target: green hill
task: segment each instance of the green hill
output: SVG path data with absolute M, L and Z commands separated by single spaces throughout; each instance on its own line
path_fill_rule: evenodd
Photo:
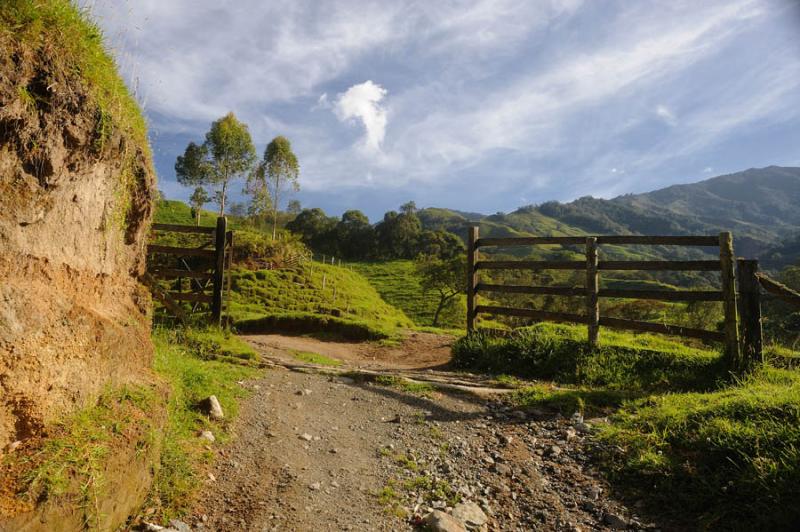
M 769 259 L 772 266 L 777 267 L 799 260 L 800 254 L 790 239 L 800 231 L 800 168 L 770 166 L 717 177 L 693 184 L 676 185 L 644 194 L 626 195 L 609 200 L 585 197 L 567 203 L 551 202 L 523 207 L 511 213 L 477 217 L 446 209 L 424 209 L 418 215 L 426 228 L 448 230 L 466 238 L 466 227 L 478 223 L 482 236 L 571 235 L 596 234 L 714 234 L 728 229 L 734 233 L 737 255 Z M 647 249 L 632 247 L 613 249 L 609 247 L 609 254 L 620 254 L 635 257 L 649 256 L 696 257 L 697 253 L 673 249 Z
M 327 333 L 356 340 L 365 339 L 385 339 L 395 337 L 405 328 L 411 328 L 415 325 L 403 312 L 385 302 L 367 279 L 358 273 L 342 267 L 310 262 L 296 269 L 272 270 L 250 270 L 240 269 L 232 271 L 232 289 L 230 310 L 235 326 L 243 332 L 263 332 L 273 330 L 301 333 Z
M 400 309 L 419 326 L 431 326 L 438 299 L 434 293 L 424 294 L 420 279 L 415 270 L 413 261 L 407 260 L 395 260 L 393 261 L 356 263 L 352 264 L 353 269 L 365 277 L 372 285 L 386 302 Z M 463 328 L 466 323 L 466 308 L 464 298 L 460 298 L 452 305 L 444 310 L 441 316 L 439 326 L 447 328 Z

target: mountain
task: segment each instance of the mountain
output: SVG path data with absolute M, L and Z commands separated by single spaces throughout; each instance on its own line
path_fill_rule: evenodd
M 765 259 L 770 267 L 777 267 L 800 259 L 800 168 L 771 166 L 716 177 L 696 183 L 672 186 L 647 193 L 623 195 L 609 200 L 585 197 L 566 203 L 554 201 L 523 207 L 509 214 L 500 213 L 480 218 L 473 214 L 469 217 L 448 209 L 424 209 L 419 213 L 425 228 L 444 229 L 463 234 L 465 226 L 478 222 L 484 236 L 615 234 L 713 234 L 728 230 L 733 232 L 738 255 Z

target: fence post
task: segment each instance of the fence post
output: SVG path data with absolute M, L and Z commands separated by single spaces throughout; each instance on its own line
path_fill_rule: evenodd
M 757 364 L 763 362 L 763 336 L 760 297 L 760 284 L 757 277 L 758 269 L 758 260 L 738 259 L 738 275 L 740 311 L 742 326 L 741 336 L 742 344 L 742 354 L 745 371 L 751 369 Z
M 226 231 L 227 221 L 225 217 L 218 217 L 217 220 L 215 238 L 215 260 L 213 278 L 213 290 L 211 315 L 213 324 L 217 325 L 221 325 L 223 283 L 223 277 L 225 266 Z
M 598 296 L 599 286 L 597 237 L 586 237 L 586 252 L 586 307 L 588 331 L 588 342 L 591 349 L 597 347 L 599 332 L 599 300 Z
M 468 239 L 467 276 L 467 283 L 466 287 L 467 297 L 467 331 L 472 332 L 475 327 L 475 319 L 476 315 L 475 310 L 475 303 L 477 279 L 477 273 L 476 268 L 477 256 L 476 245 L 479 235 L 479 226 L 474 226 L 469 228 Z
M 732 233 L 723 231 L 719 236 L 721 271 L 721 280 L 725 321 L 724 330 L 726 337 L 726 353 L 729 369 L 736 373 L 742 373 L 744 369 L 740 348 L 735 276 L 734 269 L 734 255 Z

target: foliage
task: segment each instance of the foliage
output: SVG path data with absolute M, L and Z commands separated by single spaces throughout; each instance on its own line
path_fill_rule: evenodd
M 631 334 L 602 330 L 599 347 L 592 352 L 588 347 L 585 327 L 541 323 L 533 326 L 515 330 L 506 337 L 497 337 L 487 332 L 477 331 L 458 340 L 453 347 L 453 362 L 457 367 L 532 378 L 551 379 L 561 382 L 605 387 L 610 390 L 661 390 L 700 389 L 713 386 L 717 378 L 723 376 L 721 356 L 717 352 L 688 347 L 681 343 L 646 334 Z
M 212 123 L 203 143 L 199 145 L 193 142 L 188 145 L 183 155 L 178 157 L 175 164 L 175 170 L 178 182 L 184 185 L 202 185 L 221 186 L 215 197 L 220 207 L 220 216 L 224 215 L 229 182 L 249 172 L 255 161 L 255 149 L 247 126 L 238 120 L 232 112 Z
M 293 351 L 291 356 L 302 362 L 319 365 L 336 367 L 343 365 L 340 360 L 328 357 L 317 353 L 302 351 Z
M 195 225 L 200 226 L 200 216 L 203 206 L 211 200 L 211 198 L 203 187 L 197 186 L 190 198 L 190 204 L 195 217 Z
M 289 140 L 282 136 L 277 136 L 267 145 L 262 160 L 248 179 L 248 186 L 247 190 L 253 197 L 253 201 L 265 203 L 268 198 L 271 202 L 271 209 L 273 216 L 273 228 L 272 235 L 274 240 L 277 229 L 277 215 L 280 205 L 280 199 L 284 191 L 289 188 L 295 191 L 299 191 L 299 164 L 296 156 L 293 152 Z
M 431 325 L 435 327 L 439 326 L 440 315 L 445 306 L 453 302 L 458 295 L 464 293 L 466 274 L 466 262 L 463 257 L 456 257 L 445 260 L 438 259 L 434 256 L 421 256 L 416 263 L 416 270 L 421 279 L 421 285 L 424 295 L 435 291 L 439 300 L 434 313 Z

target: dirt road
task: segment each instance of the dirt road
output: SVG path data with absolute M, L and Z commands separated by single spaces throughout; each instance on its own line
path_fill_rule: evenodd
M 508 530 L 596 530 L 648 527 L 607 495 L 608 489 L 593 471 L 587 457 L 591 450 L 584 422 L 516 411 L 499 402 L 465 394 L 449 394 L 427 389 L 385 386 L 344 377 L 273 368 L 261 380 L 245 383 L 254 393 L 244 404 L 236 425 L 236 439 L 222 450 L 197 510 L 189 521 L 196 530 L 281 530 L 304 531 L 341 530 L 411 530 L 434 508 L 474 520 L 471 529 Z M 352 366 L 379 364 L 384 368 L 391 366 L 386 356 L 362 359 L 351 353 L 373 352 L 374 346 L 357 346 L 345 356 L 348 344 L 330 344 L 325 347 L 329 356 L 335 351 Z M 297 338 L 269 337 L 271 356 L 275 356 L 278 342 L 295 350 Z M 406 359 L 399 365 L 419 365 Z M 444 361 L 430 357 L 438 366 Z

